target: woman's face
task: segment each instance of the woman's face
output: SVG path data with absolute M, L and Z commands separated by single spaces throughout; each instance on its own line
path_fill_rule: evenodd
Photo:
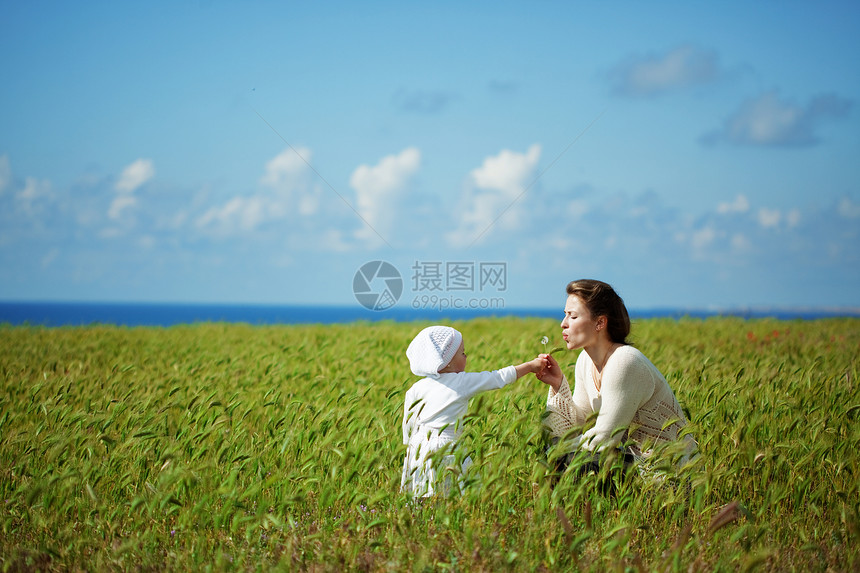
M 457 352 L 447 366 L 440 370 L 440 373 L 446 372 L 457 373 L 465 371 L 467 359 L 464 348 L 464 342 L 461 342 Z
M 589 310 L 578 296 L 569 294 L 565 307 L 565 316 L 561 323 L 562 333 L 568 349 L 575 349 L 587 347 L 594 343 L 598 338 L 599 332 L 598 328 L 599 322 L 592 317 Z

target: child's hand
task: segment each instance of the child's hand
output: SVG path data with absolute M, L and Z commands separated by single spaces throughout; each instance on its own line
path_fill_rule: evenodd
M 517 379 L 529 373 L 533 373 L 536 375 L 547 368 L 547 363 L 546 359 L 549 355 L 542 354 L 532 360 L 515 366 L 517 373 Z
M 531 372 L 537 375 L 546 369 L 548 365 L 547 358 L 549 358 L 549 354 L 539 354 L 538 357 L 527 363 L 530 367 Z

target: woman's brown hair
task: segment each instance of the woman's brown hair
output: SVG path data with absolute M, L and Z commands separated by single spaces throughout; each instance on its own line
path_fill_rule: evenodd
M 580 298 L 594 319 L 600 316 L 607 316 L 607 330 L 611 341 L 623 344 L 628 344 L 626 339 L 630 332 L 631 326 L 629 315 L 625 305 L 621 298 L 610 285 L 601 281 L 590 279 L 582 279 L 569 282 L 566 291 L 568 295 L 574 295 Z

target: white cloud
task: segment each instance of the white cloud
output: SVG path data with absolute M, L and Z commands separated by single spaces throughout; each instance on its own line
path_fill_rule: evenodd
M 155 169 L 152 161 L 148 159 L 138 159 L 125 168 L 115 186 L 115 190 L 124 193 L 131 193 L 148 181 L 155 175 Z
M 406 181 L 420 167 L 420 152 L 415 148 L 407 148 L 398 155 L 385 156 L 375 168 L 367 165 L 360 165 L 353 173 L 350 179 L 350 183 L 359 193 L 360 200 L 388 194 L 398 191 L 404 185 Z
M 610 72 L 609 77 L 613 90 L 616 94 L 633 97 L 652 96 L 672 90 L 713 82 L 720 78 L 724 73 L 721 68 L 718 57 L 715 52 L 688 45 L 683 45 L 663 54 L 633 57 L 618 65 Z
M 541 153 L 541 145 L 533 144 L 525 154 L 518 153 L 508 150 L 502 150 L 496 157 L 487 157 L 481 167 L 471 171 L 471 178 L 478 189 L 502 191 L 508 198 L 514 198 L 525 190 L 528 180 L 533 174 Z
M 108 208 L 107 215 L 110 220 L 117 221 L 138 205 L 138 200 L 133 194 L 156 174 L 152 160 L 146 159 L 138 159 L 124 168 L 114 188 L 117 193 Z
M 312 158 L 312 151 L 303 147 L 287 149 L 266 163 L 264 175 L 260 178 L 260 183 L 276 192 L 277 196 L 269 199 L 268 203 L 274 217 L 280 217 L 290 212 L 296 212 L 303 216 L 309 216 L 315 214 L 319 208 L 321 194 L 319 188 L 311 185 L 308 179 L 310 169 L 309 165 Z
M 14 195 L 22 212 L 28 216 L 34 216 L 38 213 L 42 213 L 49 205 L 48 199 L 52 198 L 52 186 L 50 180 L 40 180 L 34 177 L 25 177 L 25 186 Z
M 313 154 L 309 149 L 300 147 L 295 149 L 289 148 L 265 163 L 264 171 L 258 182 L 264 188 L 254 193 L 233 196 L 222 203 L 208 207 L 195 220 L 195 227 L 220 235 L 248 234 L 258 230 L 267 223 L 286 219 L 307 218 L 318 212 L 320 200 L 320 189 L 310 184 L 309 175 L 310 171 L 309 162 Z
M 567 205 L 567 209 L 566 209 L 568 216 L 572 219 L 580 219 L 590 211 L 590 207 L 586 201 L 582 200 L 571 200 Z
M 777 94 L 771 92 L 763 95 L 756 99 L 748 102 L 727 122 L 725 134 L 733 141 L 744 142 L 755 144 L 771 144 L 786 140 L 797 127 L 803 111 L 798 107 L 780 100 Z
M 350 186 L 356 191 L 357 210 L 366 223 L 355 233 L 358 238 L 377 240 L 379 236 L 385 237 L 390 230 L 396 213 L 398 195 L 402 192 L 410 179 L 420 167 L 421 154 L 418 149 L 410 147 L 395 155 L 385 156 L 376 166 L 360 165 L 350 176 Z
M 713 243 L 716 236 L 716 231 L 711 227 L 706 227 L 704 228 L 693 232 L 691 239 L 691 244 L 693 248 L 698 250 L 706 247 Z
M 0 194 L 2 194 L 5 190 L 11 183 L 11 169 L 9 160 L 7 155 L 3 154 L 5 155 L 0 156 Z
M 778 226 L 783 216 L 779 210 L 773 209 L 761 208 L 758 212 L 758 221 L 761 226 L 765 228 L 773 228 Z
M 21 201 L 29 204 L 50 194 L 51 186 L 50 182 L 46 180 L 39 180 L 33 177 L 27 177 L 25 180 L 25 188 L 18 192 L 17 197 Z
M 576 249 L 575 268 L 590 264 L 607 275 L 624 268 L 635 274 L 646 259 L 650 266 L 680 272 L 690 264 L 709 264 L 715 269 L 724 269 L 730 274 L 741 271 L 755 273 L 772 266 L 790 266 L 789 260 L 802 264 L 818 262 L 822 252 L 819 246 L 830 240 L 838 243 L 842 249 L 825 264 L 856 261 L 860 252 L 860 232 L 855 220 L 837 215 L 838 200 L 824 210 L 811 205 L 801 208 L 791 205 L 761 209 L 757 206 L 746 206 L 754 201 L 739 199 L 733 193 L 721 210 L 716 202 L 709 213 L 692 214 L 663 203 L 660 197 L 630 196 L 621 193 L 613 195 L 599 189 L 580 189 L 575 199 L 586 204 L 587 216 L 571 220 L 567 206 L 571 199 L 549 194 L 541 198 L 545 208 L 539 220 L 527 220 L 528 227 L 497 235 L 485 247 L 494 247 L 509 257 L 508 253 L 553 250 L 549 245 L 564 244 L 563 240 L 576 241 L 567 250 Z M 845 200 L 846 215 L 854 209 L 860 219 L 860 205 Z M 650 206 L 647 215 L 638 215 L 638 207 L 644 204 Z M 736 213 L 745 207 L 747 212 Z
M 503 229 L 514 229 L 517 225 L 517 217 L 520 213 L 517 202 L 533 181 L 535 170 L 541 154 L 541 145 L 533 144 L 525 154 L 503 149 L 497 156 L 487 157 L 479 168 L 475 169 L 470 173 L 466 204 L 462 212 L 458 228 L 447 235 L 452 245 L 462 246 L 484 238 L 489 230 L 498 223 Z
M 738 251 L 747 251 L 752 247 L 751 243 L 743 233 L 737 233 L 732 236 L 731 243 L 733 248 Z
M 718 205 L 717 212 L 721 214 L 740 213 L 744 213 L 748 211 L 750 206 L 747 198 L 743 195 L 739 194 L 732 203 L 721 203 Z
M 860 204 L 854 202 L 848 197 L 843 197 L 840 201 L 837 207 L 837 211 L 842 218 L 853 219 L 860 218 Z
M 832 94 L 825 94 L 817 96 L 804 107 L 784 99 L 775 91 L 769 91 L 745 102 L 727 119 L 722 128 L 702 136 L 701 141 L 706 144 L 713 144 L 723 142 L 741 145 L 768 146 L 807 146 L 816 144 L 819 140 L 815 133 L 822 121 L 845 117 L 853 105 L 851 101 Z
M 300 147 L 293 150 L 291 147 L 285 150 L 267 162 L 266 161 L 264 174 L 259 181 L 265 185 L 276 188 L 292 184 L 296 178 L 301 177 L 307 168 L 312 159 L 312 153 L 308 148 Z
M 345 240 L 342 231 L 335 229 L 328 229 L 323 232 L 319 238 L 319 245 L 324 250 L 334 252 L 346 252 L 353 249 L 353 245 Z
M 137 199 L 130 195 L 123 194 L 115 197 L 110 206 L 108 212 L 108 217 L 113 220 L 117 220 L 120 219 L 124 211 L 131 209 L 137 205 Z
M 232 234 L 238 232 L 249 232 L 254 230 L 263 222 L 275 213 L 268 209 L 265 200 L 260 196 L 238 196 L 232 198 L 222 205 L 209 208 L 197 220 L 197 226 L 201 228 L 216 227 L 220 234 Z

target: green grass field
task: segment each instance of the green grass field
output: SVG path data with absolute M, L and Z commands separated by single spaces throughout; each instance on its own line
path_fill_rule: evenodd
M 0 566 L 5 571 L 84 570 L 532 571 L 777 570 L 847 571 L 860 569 L 860 389 L 857 384 L 860 320 L 777 321 L 728 319 L 635 321 L 632 341 L 662 370 L 688 413 L 702 456 L 688 505 L 672 488 L 634 481 L 613 500 L 594 495 L 568 475 L 551 488 L 539 426 L 547 389 L 531 375 L 502 390 L 473 399 L 462 445 L 480 469 L 482 486 L 457 499 L 411 504 L 398 492 L 403 454 L 400 428 L 405 390 L 413 381 L 404 352 L 410 340 L 426 323 L 363 323 L 328 326 L 262 326 L 206 324 L 165 328 L 60 328 L 0 327 L 0 491 Z M 451 323 L 464 333 L 471 370 L 493 369 L 543 353 L 542 335 L 559 344 L 558 320 L 501 318 Z M 576 353 L 556 355 L 571 376 Z

